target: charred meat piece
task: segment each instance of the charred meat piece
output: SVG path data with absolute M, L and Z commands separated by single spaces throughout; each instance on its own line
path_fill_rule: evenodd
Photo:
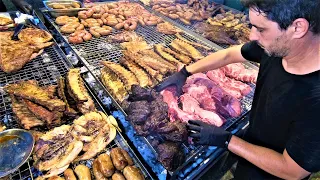
M 74 101 L 76 101 L 78 110 L 82 113 L 84 114 L 95 110 L 95 106 L 93 101 L 89 94 L 88 93 L 83 81 L 80 76 L 80 69 L 74 68 L 76 69 L 70 69 L 68 73 L 67 74 L 66 81 L 66 85 L 69 93 L 72 98 L 73 96 Z
M 167 125 L 170 127 L 165 127 L 160 128 L 158 131 L 160 133 L 159 131 L 162 131 L 161 134 L 166 140 L 176 142 L 186 142 L 188 137 L 188 134 L 185 123 L 182 123 L 178 121 L 176 121 Z M 165 132 L 169 130 L 166 129 L 172 130 L 170 129 L 174 129 L 173 131 L 167 132 Z M 171 127 L 169 126 L 173 126 L 175 127 Z M 165 129 L 166 131 L 164 131 Z
M 24 106 L 24 104 L 20 101 L 13 95 L 11 95 L 12 107 L 12 109 L 17 118 L 24 129 L 30 129 L 33 127 L 39 126 L 43 126 L 45 123 L 41 120 L 36 117 L 32 112 L 28 110 L 28 108 Z
M 135 75 L 131 72 L 127 70 L 120 65 L 115 63 L 106 61 L 102 61 L 101 63 L 107 68 L 109 69 L 119 76 L 122 81 L 125 85 L 127 90 L 131 90 L 131 86 L 135 84 L 139 84 L 137 79 Z
M 167 22 L 164 22 L 157 25 L 157 31 L 164 34 L 171 35 L 181 32 L 181 30 L 175 27 L 171 24 Z
M 128 100 L 133 101 L 143 101 L 141 100 L 149 101 L 153 100 L 153 98 L 151 94 L 151 90 L 146 88 L 142 88 L 142 87 L 137 85 L 133 85 L 132 88 L 131 94 L 128 99 Z
M 147 136 L 151 133 L 149 131 L 144 129 L 143 125 L 135 125 L 134 123 L 134 129 L 137 135 L 146 137 Z
M 180 61 L 185 64 L 189 64 L 191 62 L 191 58 L 190 57 L 183 54 L 178 53 L 174 51 L 169 48 L 164 48 L 163 51 L 169 54 L 170 54 L 176 58 Z
M 164 46 L 159 44 L 158 44 L 154 46 L 155 51 L 163 58 L 165 59 L 171 63 L 176 64 L 174 65 L 179 65 L 183 63 L 180 62 L 174 57 L 170 54 L 164 51 Z
M 144 124 L 144 123 L 148 117 L 150 113 L 149 106 L 148 108 L 149 104 L 147 101 L 137 101 L 130 103 L 128 110 L 128 119 L 132 122 L 139 125 L 140 124 Z
M 74 117 L 78 114 L 77 113 L 72 107 L 71 108 L 68 102 L 67 98 L 65 94 L 66 90 L 65 83 L 65 79 L 62 77 L 61 76 L 58 80 L 58 94 L 59 98 L 63 100 L 65 102 L 66 106 L 66 111 L 65 109 L 64 114 L 70 117 Z
M 135 32 L 131 31 L 124 31 L 124 32 L 114 35 L 109 36 L 108 39 L 109 42 L 118 43 L 128 42 L 133 41 L 142 41 L 143 39 L 142 37 L 138 36 Z
M 175 39 L 171 44 L 172 47 L 180 47 L 178 48 L 174 48 L 178 50 L 180 49 L 183 51 L 181 52 L 186 52 L 188 56 L 189 56 L 195 60 L 199 60 L 205 57 L 195 48 L 191 45 L 179 39 Z
M 128 94 L 123 83 L 121 81 L 116 75 L 116 74 L 109 69 L 107 68 L 103 68 L 101 71 L 101 78 L 102 82 L 109 92 L 115 97 L 118 102 L 123 102 L 123 101 Z
M 171 142 L 164 142 L 157 147 L 158 156 L 158 160 L 164 165 L 166 169 L 170 170 L 174 170 L 175 169 L 182 164 L 185 159 L 183 152 L 182 153 L 181 149 L 178 144 Z
M 121 58 L 120 61 L 120 63 L 129 69 L 137 78 L 141 87 L 152 86 L 152 81 L 146 72 L 137 65 L 133 60 L 126 58 Z
M 25 81 L 15 84 L 10 84 L 5 87 L 5 90 L 10 94 L 16 95 L 16 96 L 27 99 L 43 106 L 47 108 L 52 111 L 64 111 L 65 109 L 65 103 L 59 99 L 55 99 L 50 97 L 48 93 L 38 86 L 36 82 L 32 81 Z
M 52 111 L 52 112 L 39 105 L 36 104 L 28 100 L 24 99 L 22 100 L 24 104 L 29 110 L 31 112 L 38 118 L 45 122 L 49 127 L 58 125 L 62 122 L 61 121 L 60 117 L 61 118 L 63 113 L 58 111 Z

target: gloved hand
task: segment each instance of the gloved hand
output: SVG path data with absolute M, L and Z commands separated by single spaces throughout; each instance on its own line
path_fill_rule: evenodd
M 181 95 L 182 93 L 182 88 L 185 83 L 186 80 L 188 76 L 193 75 L 187 71 L 185 65 L 179 72 L 175 73 L 160 84 L 155 87 L 156 91 L 160 92 L 161 91 L 165 89 L 167 87 L 174 85 L 177 87 L 177 91 L 178 95 Z
M 232 135 L 230 132 L 228 132 L 221 128 L 206 123 L 201 121 L 195 120 L 189 120 L 187 125 L 188 133 L 189 131 L 189 136 L 193 138 L 193 142 L 197 144 L 215 146 L 222 148 L 227 148 Z
M 12 2 L 16 7 L 19 11 L 23 13 L 32 15 L 33 9 L 31 5 L 23 0 L 12 0 Z

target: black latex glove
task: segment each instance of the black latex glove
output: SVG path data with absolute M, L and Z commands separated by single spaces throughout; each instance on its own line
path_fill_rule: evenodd
M 177 87 L 177 91 L 178 95 L 181 95 L 182 93 L 182 88 L 186 81 L 187 77 L 191 75 L 186 69 L 185 65 L 179 72 L 175 73 L 160 84 L 155 87 L 156 91 L 160 92 L 161 91 L 165 89 L 166 87 L 173 86 L 173 85 Z
M 193 138 L 193 142 L 197 144 L 215 146 L 223 148 L 227 148 L 232 135 L 230 132 L 228 132 L 221 128 L 206 123 L 201 121 L 195 120 L 190 120 L 187 125 L 189 136 Z
M 12 2 L 16 7 L 19 11 L 23 13 L 32 15 L 33 9 L 31 5 L 23 0 L 12 0 Z

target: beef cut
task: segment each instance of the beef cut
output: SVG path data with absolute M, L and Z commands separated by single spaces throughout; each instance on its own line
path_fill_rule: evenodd
M 242 82 L 256 83 L 258 75 L 258 71 L 254 70 L 246 69 L 242 63 L 233 63 L 235 64 L 230 64 L 221 68 L 224 72 L 226 76 L 233 78 L 237 80 L 244 81 Z
M 183 111 L 188 112 L 186 113 L 194 114 L 200 117 L 202 121 L 216 126 L 219 127 L 223 125 L 224 121 L 219 115 L 212 111 L 208 111 L 201 108 L 198 101 L 192 97 L 188 94 L 185 94 L 180 97 L 180 101 L 181 101 L 183 107 Z
M 214 101 L 211 96 L 211 95 L 206 86 L 200 86 L 192 85 L 184 89 L 184 93 L 187 93 L 199 102 L 201 108 L 202 108 L 209 111 L 216 111 L 216 106 Z
M 215 70 L 209 71 L 206 73 L 207 77 L 219 85 L 221 88 L 234 97 L 238 99 L 240 99 L 244 96 L 248 95 L 251 92 L 252 88 L 248 85 L 239 81 L 226 77 L 224 71 L 221 69 L 217 69 Z

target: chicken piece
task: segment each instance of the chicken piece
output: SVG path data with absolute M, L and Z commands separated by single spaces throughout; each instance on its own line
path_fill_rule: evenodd
M 175 27 L 171 24 L 167 22 L 164 22 L 157 25 L 157 31 L 164 34 L 171 35 L 181 32 L 182 32 L 181 30 Z
M 52 35 L 46 31 L 45 31 L 41 29 L 30 28 L 26 28 L 22 30 L 21 31 L 18 36 L 19 39 L 23 42 L 28 42 L 30 44 L 44 43 L 49 41 L 53 39 Z

